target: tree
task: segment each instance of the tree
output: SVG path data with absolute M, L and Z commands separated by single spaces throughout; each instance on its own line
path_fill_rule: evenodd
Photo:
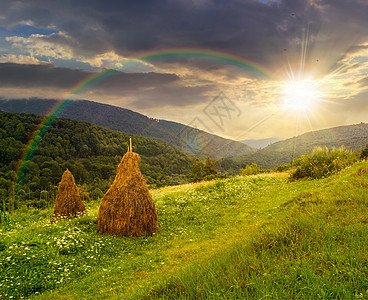
M 0 224 L 1 222 L 1 218 L 4 222 L 6 219 L 6 200 L 7 200 L 9 195 L 7 190 L 5 189 L 0 189 L 0 210 L 1 208 L 0 217 Z M 2 214 L 2 218 L 1 216 Z
M 73 169 L 74 176 L 76 183 L 80 184 L 85 182 L 88 180 L 89 174 L 87 170 L 85 168 L 82 163 L 78 162 L 76 162 Z
M 255 175 L 259 173 L 260 172 L 260 168 L 258 167 L 256 163 L 252 163 L 251 165 L 247 165 L 244 169 L 240 169 L 240 175 L 244 176 L 249 175 Z
M 205 163 L 203 170 L 204 177 L 207 179 L 213 179 L 218 172 L 215 164 L 215 160 L 213 160 L 209 157 L 207 157 Z
M 52 184 L 51 180 L 52 176 L 52 170 L 50 168 L 46 167 L 42 169 L 40 179 L 40 184 L 43 190 L 50 186 L 50 184 Z
M 347 149 L 343 147 L 337 148 L 339 149 L 333 148 L 330 152 L 327 147 L 315 147 L 311 154 L 307 154 L 303 155 L 296 160 L 296 167 L 295 171 L 291 174 L 291 178 L 298 179 L 307 177 L 315 179 L 326 177 L 338 172 L 348 166 L 353 164 L 356 160 L 356 155 L 352 153 Z
M 23 141 L 22 142 L 26 139 L 27 135 L 27 134 L 24 127 L 22 123 L 18 123 L 18 124 L 15 130 L 14 134 L 15 138 L 19 141 Z
M 192 180 L 193 182 L 197 182 L 202 180 L 203 178 L 202 167 L 202 163 L 200 159 L 198 158 L 196 158 L 192 166 L 192 170 L 189 176 Z
M 365 161 L 368 157 L 368 143 L 366 147 L 363 151 L 362 149 L 361 155 L 361 159 L 365 159 Z

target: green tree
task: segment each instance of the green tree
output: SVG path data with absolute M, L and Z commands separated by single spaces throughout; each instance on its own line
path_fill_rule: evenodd
M 366 147 L 363 151 L 362 149 L 361 156 L 360 155 L 361 159 L 367 159 L 368 157 L 368 143 Z
M 89 174 L 87 170 L 85 168 L 80 162 L 76 162 L 74 166 L 73 174 L 76 182 L 80 184 L 85 182 L 88 180 Z
M 203 174 L 206 180 L 207 179 L 214 179 L 216 176 L 218 172 L 218 171 L 215 164 L 215 160 L 213 160 L 209 157 L 207 157 L 205 163 L 204 167 L 203 168 Z
M 18 124 L 15 130 L 14 135 L 16 139 L 23 142 L 26 139 L 27 135 L 27 134 L 24 127 L 22 123 L 18 123 Z
M 260 173 L 260 169 L 257 165 L 256 163 L 252 163 L 251 165 L 247 165 L 244 169 L 240 169 L 240 175 L 244 176 L 249 175 L 255 175 L 259 173 Z
M 48 187 L 52 184 L 51 180 L 52 174 L 52 170 L 50 168 L 46 167 L 41 170 L 40 183 L 42 189 L 44 189 Z
M 8 191 L 5 189 L 0 189 L 0 211 L 1 209 L 0 216 L 0 224 L 1 222 L 6 220 L 6 201 L 8 198 Z
M 296 169 L 291 175 L 292 179 L 297 179 L 306 177 L 313 178 L 320 178 L 329 176 L 333 174 L 354 163 L 357 158 L 355 154 L 350 152 L 349 150 L 343 147 L 337 148 L 339 149 L 333 148 L 330 152 L 327 147 L 315 147 L 311 154 L 306 154 L 301 156 L 296 162 Z
M 100 200 L 104 195 L 104 194 L 100 189 L 96 187 L 96 188 L 93 189 L 89 194 L 90 197 L 94 200 Z
M 201 160 L 198 158 L 196 158 L 192 166 L 192 170 L 189 176 L 193 182 L 197 182 L 202 180 L 203 179 L 202 164 Z

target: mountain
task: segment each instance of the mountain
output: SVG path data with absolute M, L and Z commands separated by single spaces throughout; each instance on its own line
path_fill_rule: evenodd
M 266 148 L 259 150 L 255 153 L 247 155 L 243 155 L 232 158 L 225 158 L 221 160 L 217 164 L 220 170 L 226 170 L 232 173 L 237 173 L 239 169 L 253 162 L 263 168 L 272 168 L 281 165 L 290 163 L 291 160 L 300 156 L 311 152 L 313 148 L 318 146 L 331 148 L 335 147 L 336 148 L 343 146 L 349 148 L 353 151 L 361 151 L 368 143 L 368 123 L 361 123 L 353 125 L 342 126 L 316 131 L 308 132 L 299 136 L 277 142 L 266 147 Z
M 257 149 L 261 149 L 266 147 L 276 142 L 284 140 L 283 138 L 273 137 L 274 138 L 258 139 L 249 139 L 239 141 L 250 146 Z
M 58 116 L 93 123 L 102 127 L 127 133 L 147 137 L 161 141 L 179 150 L 187 152 L 188 154 L 203 157 L 209 156 L 214 159 L 235 156 L 252 153 L 257 150 L 243 143 L 223 138 L 179 123 L 169 121 L 153 119 L 146 116 L 130 110 L 105 104 L 84 100 L 65 101 L 63 109 Z M 32 99 L 0 100 L 0 109 L 5 111 L 17 113 L 31 113 L 39 115 L 48 115 L 50 110 L 58 104 L 58 100 L 32 98 Z

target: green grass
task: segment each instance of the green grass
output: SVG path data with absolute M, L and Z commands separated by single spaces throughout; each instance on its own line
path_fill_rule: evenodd
M 204 298 L 305 298 L 368 298 L 368 288 L 368 163 L 361 162 L 337 175 L 325 179 L 290 182 L 285 178 L 272 175 L 260 175 L 236 178 L 204 184 L 194 184 L 151 191 L 159 214 L 159 232 L 154 237 L 132 238 L 117 238 L 99 235 L 96 231 L 96 215 L 99 203 L 89 203 L 87 216 L 81 218 L 50 225 L 48 221 L 52 211 L 24 211 L 11 216 L 10 225 L 0 224 L 0 299 L 28 297 L 44 299 L 79 299 Z

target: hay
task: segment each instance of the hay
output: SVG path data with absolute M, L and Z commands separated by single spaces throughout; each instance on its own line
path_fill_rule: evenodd
M 112 185 L 103 198 L 98 213 L 98 222 L 97 229 L 102 234 L 107 234 L 117 236 L 136 236 L 151 235 L 157 232 L 157 212 L 145 180 L 140 171 L 138 165 L 140 158 L 137 153 L 131 152 L 131 148 L 123 157 L 118 167 L 115 179 Z
M 62 176 L 61 182 L 59 183 L 58 192 L 56 197 L 54 209 L 53 214 L 51 218 L 51 223 L 62 219 L 67 219 L 76 217 L 84 214 L 86 210 L 84 204 L 80 198 L 78 189 L 75 183 L 72 173 L 67 169 Z

